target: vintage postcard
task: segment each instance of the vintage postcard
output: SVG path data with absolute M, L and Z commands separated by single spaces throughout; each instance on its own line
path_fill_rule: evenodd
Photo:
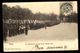
M 78 12 L 77 7 L 78 9 L 77 5 L 78 7 L 77 1 L 56 1 L 51 2 L 15 2 L 7 3 L 9 2 L 2 3 L 2 8 L 3 24 L 3 48 L 4 52 L 8 52 L 25 51 L 57 51 L 74 50 L 78 50 L 78 19 L 77 21 L 78 17 L 77 16 Z

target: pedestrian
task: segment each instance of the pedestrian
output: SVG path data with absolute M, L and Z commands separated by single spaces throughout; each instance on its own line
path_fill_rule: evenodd
M 28 31 L 30 27 L 29 28 L 29 23 L 27 21 L 25 24 L 25 33 L 27 36 L 28 32 Z
M 12 27 L 12 23 L 10 23 L 9 26 L 9 35 L 8 33 L 9 37 L 11 37 L 13 33 L 12 30 L 13 32 Z
M 7 41 L 7 24 L 5 23 L 3 23 L 3 40 L 6 41 Z
M 44 24 L 44 28 L 47 29 L 47 26 L 45 22 Z

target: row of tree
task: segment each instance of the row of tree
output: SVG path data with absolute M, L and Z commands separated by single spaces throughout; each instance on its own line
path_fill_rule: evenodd
M 27 8 L 22 8 L 19 6 L 12 7 L 8 7 L 8 6 L 4 4 L 3 6 L 2 4 L 2 8 L 3 12 L 2 10 L 3 14 L 3 19 L 16 19 L 20 20 L 18 19 L 25 20 L 29 19 L 36 20 L 34 19 L 41 20 L 55 20 L 57 16 L 57 15 L 53 13 L 48 15 L 49 14 L 43 14 L 39 12 L 40 13 L 33 14 L 31 10 Z
M 77 23 L 78 21 L 78 17 L 76 12 L 72 12 L 72 13 L 66 16 L 62 14 L 60 14 L 60 17 L 59 17 L 61 21 L 64 21 L 64 17 L 65 18 L 65 22 L 73 22 Z
M 74 12 L 70 15 L 66 16 L 62 15 L 63 14 L 57 15 L 53 13 L 49 14 L 45 14 L 38 12 L 40 13 L 33 14 L 31 10 L 27 8 L 21 8 L 20 6 L 8 7 L 8 6 L 4 4 L 3 6 L 2 4 L 2 8 L 3 12 L 2 10 L 3 19 L 10 19 L 23 20 L 51 20 L 56 21 L 58 17 L 60 20 L 63 20 L 64 17 L 66 17 L 66 21 L 69 22 L 67 21 L 72 22 L 77 22 L 77 13 Z

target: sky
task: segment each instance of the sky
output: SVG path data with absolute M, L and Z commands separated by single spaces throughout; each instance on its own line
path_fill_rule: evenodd
M 52 13 L 54 13 L 58 15 L 60 11 L 60 2 L 18 2 L 12 3 L 8 2 L 10 3 L 2 3 L 8 5 L 10 7 L 12 7 L 18 5 L 22 8 L 29 8 L 34 14 L 39 12 L 47 14 Z M 75 1 L 73 2 L 72 3 L 73 7 L 73 11 L 77 12 L 77 2 Z

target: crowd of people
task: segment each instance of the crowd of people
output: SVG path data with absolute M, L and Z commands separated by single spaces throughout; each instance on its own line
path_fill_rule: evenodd
M 12 36 L 18 35 L 24 33 L 25 33 L 26 36 L 28 33 L 28 31 L 30 27 L 29 28 L 29 23 L 27 22 L 23 23 L 25 24 L 13 23 L 4 23 L 3 21 L 3 40 L 7 41 L 5 40 L 7 40 L 7 36 L 11 37 Z
M 25 33 L 25 35 L 28 35 L 28 30 L 33 29 L 38 29 L 44 27 L 46 30 L 46 24 L 45 23 L 43 24 L 38 23 L 34 21 L 35 22 L 30 22 L 29 20 L 24 22 L 22 20 L 23 24 L 22 25 L 20 20 L 20 22 L 10 22 L 6 23 L 8 22 L 3 22 L 3 40 L 6 41 L 7 40 L 7 36 L 10 37 L 18 35 Z M 11 19 L 11 21 L 12 21 L 12 20 Z

